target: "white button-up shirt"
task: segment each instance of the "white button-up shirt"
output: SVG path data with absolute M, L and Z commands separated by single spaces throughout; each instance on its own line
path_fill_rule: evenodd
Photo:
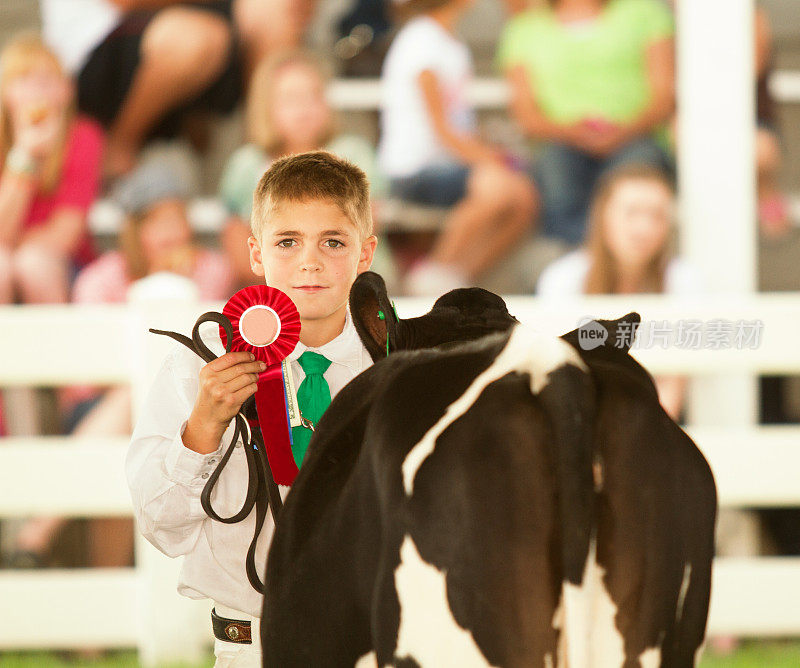
M 212 520 L 203 511 L 200 500 L 202 489 L 230 442 L 234 428 L 232 422 L 223 436 L 216 452 L 202 455 L 184 446 L 182 437 L 199 389 L 199 372 L 205 362 L 192 351 L 177 343 L 175 349 L 168 355 L 155 379 L 133 433 L 126 461 L 126 473 L 138 527 L 147 540 L 168 556 L 185 556 L 178 583 L 178 592 L 190 598 L 209 598 L 226 606 L 256 616 L 261 615 L 262 597 L 250 585 L 245 572 L 245 556 L 254 532 L 255 509 L 239 524 L 225 524 Z M 309 348 L 300 342 L 288 357 L 296 388 L 306 376 L 296 359 L 307 350 L 320 353 L 332 362 L 324 374 L 333 397 L 354 377 L 373 363 L 359 338 L 348 312 L 342 334 L 318 348 Z M 229 517 L 240 509 L 245 498 L 248 479 L 247 464 L 241 439 L 216 484 L 211 500 L 216 513 Z M 256 548 L 256 565 L 265 564 L 268 547 L 275 529 L 269 512 Z M 219 335 L 203 336 L 209 348 L 217 355 L 225 353 Z

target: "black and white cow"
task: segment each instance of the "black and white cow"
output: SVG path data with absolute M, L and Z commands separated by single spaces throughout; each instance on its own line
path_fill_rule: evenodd
M 651 377 L 624 349 L 603 346 L 587 352 L 578 345 L 576 330 L 560 338 L 546 337 L 512 319 L 500 298 L 484 291 L 456 291 L 442 297 L 427 316 L 398 322 L 387 316 L 392 310 L 379 276 L 366 274 L 357 281 L 350 296 L 354 320 L 376 363 L 342 390 L 321 420 L 302 468 L 283 509 L 269 555 L 261 632 L 265 666 L 527 667 L 532 666 L 691 666 L 704 636 L 709 597 L 717 493 L 710 469 L 694 443 L 661 409 Z M 617 328 L 639 324 L 637 313 L 615 321 L 600 321 L 614 342 Z M 434 349 L 386 354 L 387 333 L 391 350 L 439 345 Z

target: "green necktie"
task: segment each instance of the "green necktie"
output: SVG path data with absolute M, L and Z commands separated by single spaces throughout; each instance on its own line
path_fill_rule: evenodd
M 323 375 L 332 362 L 320 354 L 307 351 L 299 357 L 298 361 L 305 374 L 304 378 L 297 391 L 297 400 L 299 409 L 303 417 L 311 421 L 315 427 L 331 402 L 330 388 Z M 300 467 L 308 447 L 313 431 L 302 426 L 292 427 L 292 450 L 296 465 Z

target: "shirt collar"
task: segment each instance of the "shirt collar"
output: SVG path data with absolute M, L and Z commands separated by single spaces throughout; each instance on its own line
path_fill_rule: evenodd
M 361 371 L 362 353 L 363 345 L 354 326 L 348 305 L 344 328 L 340 334 L 330 341 L 318 347 L 309 347 L 299 341 L 292 353 L 287 356 L 288 361 L 295 361 L 307 350 L 319 353 L 334 363 L 343 365 L 357 372 Z

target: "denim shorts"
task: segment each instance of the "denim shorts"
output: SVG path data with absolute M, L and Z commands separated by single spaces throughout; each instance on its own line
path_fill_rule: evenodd
M 438 207 L 451 207 L 465 197 L 467 188 L 467 182 L 470 171 L 469 166 L 453 163 L 427 167 L 412 175 L 405 177 L 390 178 L 390 192 L 391 196 L 419 204 Z

